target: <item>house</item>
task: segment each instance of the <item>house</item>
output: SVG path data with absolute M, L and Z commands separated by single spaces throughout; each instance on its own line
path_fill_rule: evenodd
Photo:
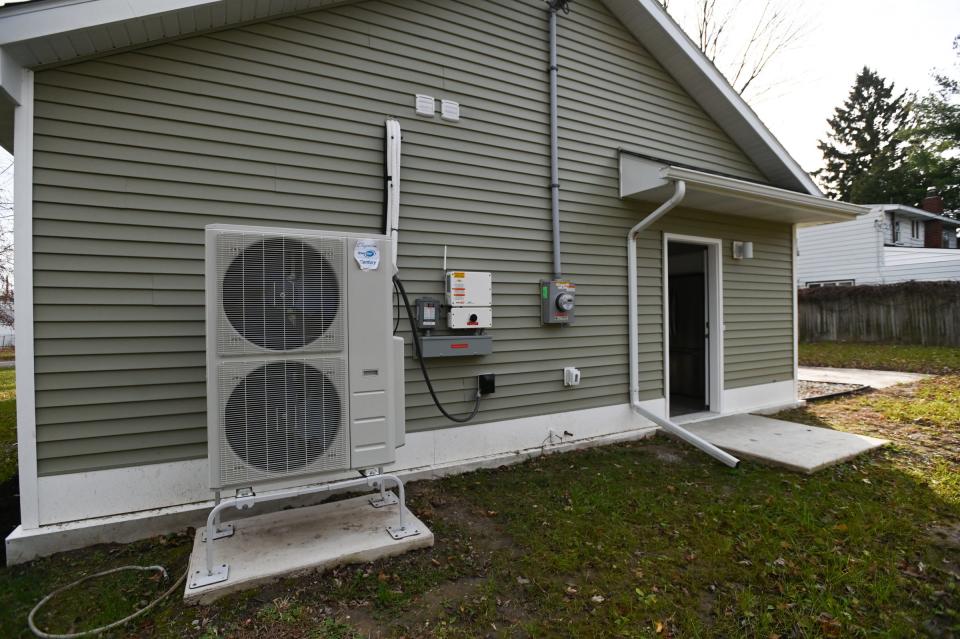
M 16 158 L 18 421 L 22 524 L 7 540 L 9 562 L 96 540 L 130 539 L 196 522 L 209 505 L 206 452 L 204 324 L 204 227 L 224 223 L 382 233 L 384 229 L 384 120 L 395 117 L 403 131 L 399 272 L 412 296 L 442 294 L 441 266 L 493 272 L 493 354 L 432 364 L 440 397 L 452 411 L 469 411 L 477 374 L 495 372 L 498 386 L 469 425 L 454 425 L 435 410 L 408 346 L 406 357 L 406 446 L 399 449 L 395 472 L 435 474 L 518 458 L 546 447 L 644 436 L 683 412 L 723 415 L 796 403 L 795 230 L 800 225 L 852 220 L 862 208 L 828 200 L 655 0 L 580 0 L 558 16 L 558 229 L 552 223 L 549 11 L 541 0 L 278 1 L 162 0 L 143 2 L 41 0 L 0 10 L 3 144 Z M 542 326 L 539 281 L 557 274 L 577 283 L 577 322 L 568 326 Z M 458 103 L 459 119 L 416 115 L 417 95 Z M 581 383 L 564 386 L 564 367 L 581 369 Z
M 920 281 L 960 280 L 960 253 L 957 249 L 960 220 L 943 215 L 943 199 L 932 190 L 921 204 L 921 208 L 892 204 L 870 206 L 870 213 L 851 221 L 823 227 L 804 228 L 799 233 L 799 287 L 840 286 L 867 284 L 888 284 L 913 280 Z

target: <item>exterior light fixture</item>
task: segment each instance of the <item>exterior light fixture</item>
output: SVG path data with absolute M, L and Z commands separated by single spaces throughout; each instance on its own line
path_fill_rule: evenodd
M 741 260 L 744 259 L 753 259 L 753 242 L 733 241 L 732 244 L 732 249 L 733 259 Z

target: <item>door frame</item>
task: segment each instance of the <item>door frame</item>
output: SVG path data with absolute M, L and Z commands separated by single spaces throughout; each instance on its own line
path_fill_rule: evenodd
M 722 413 L 722 403 L 724 383 L 723 374 L 724 329 L 723 316 L 723 276 L 722 272 L 723 256 L 723 239 L 694 236 L 664 232 L 662 242 L 662 297 L 663 333 L 663 384 L 666 415 L 670 417 L 669 312 L 669 257 L 668 246 L 670 242 L 700 245 L 707 247 L 705 282 L 707 290 L 707 302 L 706 315 L 710 327 L 707 354 L 707 396 L 709 404 L 707 411 L 711 413 Z

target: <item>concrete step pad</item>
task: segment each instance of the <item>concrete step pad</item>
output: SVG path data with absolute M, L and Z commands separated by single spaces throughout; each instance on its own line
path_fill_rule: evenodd
M 683 425 L 686 429 L 736 456 L 786 468 L 809 474 L 826 467 L 840 463 L 887 444 L 887 440 L 774 419 L 757 415 L 742 414 L 716 418 Z
M 214 540 L 214 565 L 228 564 L 228 580 L 196 588 L 190 588 L 196 570 L 205 571 L 206 542 L 201 540 L 202 530 L 197 531 L 189 564 L 184 596 L 185 602 L 208 604 L 225 595 L 294 574 L 315 570 L 323 570 L 349 563 L 363 563 L 434 545 L 434 534 L 408 510 L 404 510 L 405 526 L 419 530 L 419 534 L 396 540 L 387 532 L 386 527 L 398 525 L 398 504 L 375 509 L 370 504 L 368 495 L 313 506 L 286 510 L 233 521 L 236 531 L 233 536 Z M 229 510 L 225 513 L 225 521 L 229 521 Z

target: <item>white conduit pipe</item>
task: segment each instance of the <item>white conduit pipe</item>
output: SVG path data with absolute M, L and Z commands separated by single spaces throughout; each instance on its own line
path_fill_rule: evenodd
M 642 416 L 658 425 L 665 431 L 674 435 L 731 467 L 737 467 L 739 463 L 738 459 L 666 418 L 660 417 L 642 406 L 639 397 L 639 361 L 638 310 L 637 241 L 640 233 L 679 204 L 685 196 L 686 186 L 684 181 L 678 180 L 674 182 L 675 193 L 654 211 L 630 229 L 627 235 L 628 301 L 630 399 L 632 409 Z
M 399 204 L 400 190 L 401 133 L 400 125 L 397 120 L 391 118 L 386 120 L 386 178 L 387 182 L 385 235 L 389 236 L 392 241 L 392 263 L 395 274 L 397 271 L 398 237 L 400 214 Z

